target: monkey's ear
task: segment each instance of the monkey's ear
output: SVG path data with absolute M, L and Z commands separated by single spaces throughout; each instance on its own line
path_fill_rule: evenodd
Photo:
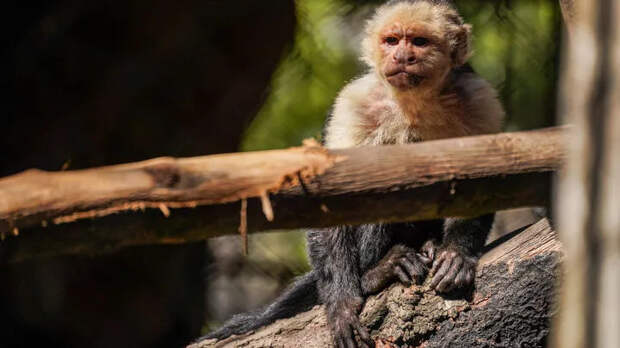
M 452 33 L 451 37 L 452 49 L 451 56 L 453 63 L 453 67 L 458 67 L 464 65 L 471 56 L 471 36 L 472 26 L 468 24 L 461 24 L 452 28 Z

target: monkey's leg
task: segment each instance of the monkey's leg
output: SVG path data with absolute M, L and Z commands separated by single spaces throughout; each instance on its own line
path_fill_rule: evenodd
M 475 274 L 475 269 L 479 256 L 479 254 L 485 242 L 494 220 L 494 214 L 488 214 L 480 217 L 471 219 L 457 218 L 447 218 L 444 223 L 444 230 L 443 243 L 437 252 L 430 274 L 432 276 L 431 287 L 441 292 L 448 292 L 456 288 L 468 286 L 473 282 Z
M 358 346 L 354 336 L 356 331 L 361 339 L 359 346 L 368 347 L 371 342 L 370 336 L 366 328 L 361 325 L 358 316 L 364 301 L 360 287 L 359 255 L 356 240 L 356 236 L 354 227 L 340 226 L 323 230 L 315 230 L 308 233 L 308 247 L 311 258 L 318 275 L 317 285 L 321 302 L 325 305 L 327 314 L 328 324 L 333 335 L 335 345 L 339 348 L 349 348 Z
M 418 284 L 422 282 L 433 259 L 416 253 L 415 249 L 401 244 L 392 247 L 390 251 L 372 268 L 365 272 L 361 280 L 361 287 L 364 295 L 368 295 L 376 293 L 382 290 L 396 279 L 405 285 Z

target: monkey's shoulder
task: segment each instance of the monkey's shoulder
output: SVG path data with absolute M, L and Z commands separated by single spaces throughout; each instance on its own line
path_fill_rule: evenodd
M 335 108 L 341 107 L 342 108 L 351 109 L 364 114 L 381 114 L 392 111 L 397 105 L 392 98 L 390 98 L 386 87 L 374 73 L 369 73 L 352 81 L 345 86 L 339 94 L 336 100 Z
M 333 148 L 340 148 L 364 145 L 372 145 L 411 142 L 411 128 L 396 101 L 390 96 L 387 88 L 372 72 L 348 83 L 339 94 L 334 105 L 333 112 L 326 126 L 326 146 Z
M 497 90 L 486 80 L 471 70 L 464 71 L 456 71 L 453 75 L 450 83 L 442 95 L 444 102 L 448 103 L 452 100 L 456 101 L 463 112 L 464 120 L 467 124 L 471 134 L 480 134 L 495 133 L 501 131 L 505 114 L 504 109 L 498 97 Z

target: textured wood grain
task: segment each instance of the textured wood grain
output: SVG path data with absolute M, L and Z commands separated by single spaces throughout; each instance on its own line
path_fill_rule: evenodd
M 137 163 L 78 171 L 58 172 L 29 171 L 0 180 L 0 233 L 6 238 L 0 245 L 0 258 L 11 261 L 52 254 L 101 252 L 127 245 L 158 243 L 178 243 L 238 232 L 241 201 L 247 199 L 247 228 L 250 232 L 271 229 L 313 227 L 383 221 L 421 220 L 447 216 L 470 216 L 513 207 L 547 204 L 550 174 L 560 166 L 564 157 L 564 128 L 552 128 L 534 131 L 443 140 L 402 146 L 386 146 L 330 151 L 317 146 L 251 153 L 240 153 L 181 159 L 163 158 Z
M 566 170 L 558 177 L 558 198 L 554 207 L 558 213 L 558 227 L 566 249 L 566 274 L 561 300 L 561 315 L 558 316 L 554 346 L 564 348 L 591 347 L 620 347 L 620 341 L 620 263 L 620 32 L 620 2 L 613 0 L 592 1 L 584 0 L 565 1 L 570 4 L 572 20 L 568 22 L 570 37 L 565 42 L 559 108 L 564 122 L 574 125 L 567 151 L 568 155 Z
M 360 316 L 362 323 L 368 327 L 378 347 L 544 347 L 549 333 L 550 319 L 555 312 L 555 287 L 563 256 L 562 247 L 547 220 L 543 219 L 521 232 L 517 231 L 489 245 L 478 266 L 474 290 L 469 293 L 454 294 L 449 296 L 439 296 L 426 285 L 407 287 L 395 285 L 379 294 L 368 299 Z M 245 335 L 235 336 L 220 341 L 208 340 L 193 344 L 187 348 L 222 347 L 331 347 L 332 343 L 322 305 L 288 319 L 284 319 Z

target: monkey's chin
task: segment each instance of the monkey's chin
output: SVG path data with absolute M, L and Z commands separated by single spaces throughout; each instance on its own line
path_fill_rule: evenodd
M 417 87 L 423 82 L 424 78 L 423 76 L 412 74 L 405 72 L 400 72 L 386 77 L 387 82 L 392 86 L 397 89 L 401 90 L 405 90 Z

